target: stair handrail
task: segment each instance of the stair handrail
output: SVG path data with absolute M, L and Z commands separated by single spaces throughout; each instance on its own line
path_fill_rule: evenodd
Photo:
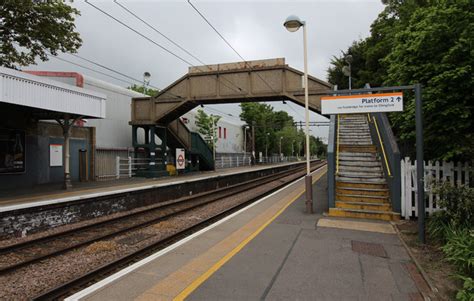
M 372 113 L 368 115 L 371 126 L 371 134 L 384 158 L 385 165 L 384 163 L 382 166 L 385 172 L 385 176 L 389 189 L 393 212 L 401 212 L 401 178 L 400 153 L 396 139 L 392 131 L 390 123 L 386 114 L 384 113 Z
M 336 135 L 337 131 L 337 123 L 336 119 L 337 119 L 336 115 L 330 115 L 330 122 L 328 140 L 327 160 L 328 168 L 327 174 L 328 182 L 328 208 L 335 208 L 335 173 L 336 169 L 335 164 L 336 166 L 335 154 L 337 147 L 336 145 L 337 139 Z
M 385 150 L 384 144 L 382 139 L 380 133 L 378 126 L 377 120 L 375 117 L 373 120 L 381 148 L 384 159 L 385 164 L 387 171 L 388 176 L 390 177 L 392 176 L 386 153 Z M 369 123 L 370 121 L 370 114 L 368 114 L 369 116 Z
M 337 125 L 336 150 L 336 176 L 339 172 L 339 161 L 340 143 L 340 131 L 339 133 L 340 125 L 340 118 L 338 114 L 337 116 Z

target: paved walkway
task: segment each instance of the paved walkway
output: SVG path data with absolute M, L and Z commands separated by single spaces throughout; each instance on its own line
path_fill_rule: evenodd
M 283 300 L 423 300 L 417 286 L 419 276 L 402 244 L 389 223 L 354 220 L 328 219 L 319 214 L 325 210 L 327 182 L 324 172 L 317 172 L 314 176 L 317 181 L 314 189 L 315 205 L 318 214 L 310 215 L 303 213 L 304 207 L 303 193 L 305 184 L 301 181 L 272 196 L 193 239 L 162 254 L 142 265 L 138 264 L 126 274 L 107 279 L 88 290 L 72 298 L 84 300 Z

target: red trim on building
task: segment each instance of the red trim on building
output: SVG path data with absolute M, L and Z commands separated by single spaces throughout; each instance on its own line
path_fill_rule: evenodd
M 67 72 L 47 71 L 23 71 L 25 72 L 33 75 L 49 77 L 72 77 L 76 79 L 76 86 L 80 87 L 84 87 L 84 79 L 82 75 L 76 72 Z
M 226 131 L 227 133 L 226 128 L 224 128 L 224 138 L 225 140 L 227 135 L 226 134 Z
M 222 138 L 222 129 L 220 126 L 218 129 L 218 138 Z

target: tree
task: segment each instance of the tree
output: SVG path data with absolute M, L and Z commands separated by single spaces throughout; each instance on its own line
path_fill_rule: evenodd
M 386 85 L 395 85 L 421 83 L 423 87 L 425 148 L 427 158 L 450 160 L 468 160 L 474 158 L 474 105 L 472 99 L 472 89 L 473 85 L 472 68 L 474 61 L 474 56 L 472 51 L 474 22 L 474 15 L 471 4 L 467 1 L 455 1 L 449 4 L 445 3 L 422 9 L 416 10 L 412 15 L 405 29 L 397 34 L 394 47 L 388 56 L 383 61 L 388 67 L 388 75 L 385 81 Z M 405 102 L 405 112 L 397 114 L 391 114 L 391 119 L 396 129 L 396 134 L 410 145 L 414 145 L 415 138 L 414 106 L 413 96 Z
M 371 25 L 371 34 L 368 38 L 354 43 L 340 57 L 334 57 L 328 70 L 328 80 L 342 88 L 346 87 L 347 78 L 340 75 L 344 56 L 348 53 L 352 54 L 354 59 L 352 72 L 356 88 L 361 88 L 365 83 L 369 83 L 374 87 L 421 83 L 423 87 L 425 150 L 425 158 L 433 160 L 472 160 L 474 156 L 474 132 L 472 94 L 472 68 L 474 56 L 472 52 L 474 15 L 472 11 L 472 5 L 469 0 L 449 1 L 409 0 L 385 0 L 386 8 Z M 413 156 L 415 151 L 414 99 L 412 94 L 406 92 L 404 112 L 389 114 L 394 132 L 398 139 L 404 156 Z
M 159 92 L 159 90 L 151 89 L 152 88 L 147 88 L 146 91 L 145 90 L 144 86 L 142 84 L 141 86 L 135 84 L 126 88 L 134 91 L 154 97 L 152 96 L 156 96 Z M 143 92 L 147 92 L 145 93 Z
M 205 140 L 210 148 L 213 148 L 218 139 L 217 134 L 217 124 L 221 117 L 216 115 L 209 115 L 205 113 L 202 109 L 199 109 L 197 113 L 196 119 L 195 123 L 198 128 L 198 132 L 204 136 Z
M 62 1 L 41 1 L 19 0 L 17 1 L 2 1 L 0 8 L 0 65 L 12 68 L 34 64 L 37 57 L 44 61 L 48 60 L 48 53 L 56 55 L 60 52 L 68 52 L 75 53 L 82 43 L 79 33 L 75 32 L 75 17 L 81 13 L 78 10 L 66 4 Z

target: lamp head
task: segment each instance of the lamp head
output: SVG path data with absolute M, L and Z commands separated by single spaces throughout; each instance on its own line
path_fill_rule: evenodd
M 145 82 L 149 82 L 151 75 L 149 72 L 144 72 L 143 77 L 143 78 Z
M 350 76 L 351 74 L 351 68 L 348 66 L 343 66 L 342 71 L 345 76 Z
M 299 19 L 300 18 L 294 15 L 291 15 L 285 20 L 284 25 L 287 30 L 291 32 L 296 32 L 300 27 L 305 25 L 305 23 Z
M 349 56 L 348 54 L 345 58 L 345 61 L 349 64 L 351 64 L 353 61 L 353 56 L 349 54 Z

